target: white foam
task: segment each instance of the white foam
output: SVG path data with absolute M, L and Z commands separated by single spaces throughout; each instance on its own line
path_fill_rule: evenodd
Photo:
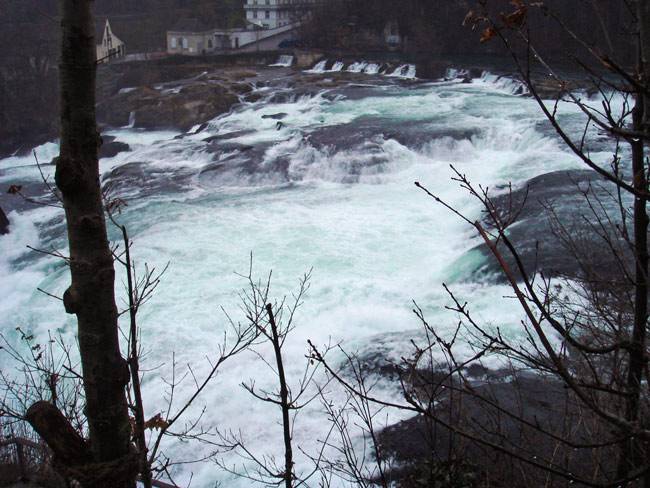
M 498 91 L 508 95 L 526 95 L 530 93 L 526 85 L 521 81 L 511 77 L 493 74 L 487 71 L 484 71 L 479 79 L 472 80 L 475 83 L 480 83 L 489 86 Z
M 305 71 L 308 73 L 312 73 L 317 74 L 324 73 L 326 70 L 327 60 L 322 60 L 317 63 L 312 69 L 308 70 Z
M 397 357 L 408 352 L 409 339 L 419 339 L 418 322 L 410 311 L 414 298 L 442 333 L 453 331 L 457 318 L 444 307 L 451 302 L 440 285 L 450 277 L 449 264 L 459 260 L 478 243 L 468 226 L 412 187 L 416 179 L 473 219 L 481 216 L 478 204 L 450 181 L 450 162 L 477 183 L 492 187 L 511 178 L 517 183 L 552 169 L 579 167 L 557 141 L 536 129 L 543 118 L 532 99 L 505 96 L 488 81 L 474 84 L 382 89 L 367 98 L 345 99 L 328 92 L 295 98 L 282 103 L 259 102 L 245 105 L 212 121 L 204 132 L 175 140 L 176 132 L 146 132 L 127 128 L 109 133 L 129 144 L 133 150 L 102 162 L 102 171 L 134 161 L 170 174 L 192 170 L 197 174 L 213 161 L 226 162 L 236 151 L 216 156 L 206 151 L 205 136 L 232 134 L 231 142 L 263 147 L 252 162 L 267 171 L 280 164 L 282 169 L 265 178 L 262 170 L 252 177 L 232 171 L 228 185 L 202 188 L 197 177 L 193 191 L 143 198 L 123 210 L 120 219 L 128 226 L 134 242 L 133 253 L 138 262 L 161 267 L 171 260 L 171 269 L 139 318 L 147 352 L 142 369 L 158 368 L 145 375 L 146 417 L 166 409 L 165 386 L 159 375 L 169 377 L 172 351 L 179 365 L 190 364 L 198 378 L 207 372 L 206 356 L 214 357 L 226 320 L 218 311 L 221 304 L 239 321 L 237 290 L 246 284 L 232 271 L 247 272 L 250 250 L 259 276 L 273 268 L 274 297 L 294 291 L 298 277 L 313 266 L 312 287 L 296 319 L 297 329 L 286 342 L 287 373 L 292 383 L 301 377 L 308 337 L 317 344 L 341 341 L 348 350 L 379 351 Z M 60 295 L 70 282 L 67 270 L 49 259 L 25 255 L 25 244 L 50 245 L 51 240 L 39 232 L 56 209 L 9 215 L 13 232 L 0 238 L 0 273 L 11 278 L 0 283 L 0 329 L 10 334 L 17 324 L 42 336 L 48 328 L 59 328 L 72 339 L 73 325 L 58 301 L 37 294 L 36 286 Z M 259 388 L 274 389 L 273 378 L 259 357 L 247 353 L 227 364 L 190 413 L 190 418 L 207 406 L 203 424 L 244 431 L 256 455 L 283 455 L 277 408 L 251 399 L 239 384 L 253 377 Z M 482 284 L 456 284 L 453 290 L 470 303 L 475 319 L 499 326 L 502 333 L 518 337 L 522 314 L 507 287 Z M 315 453 L 328 425 L 316 401 L 297 419 L 294 441 L 308 452 Z M 246 480 L 232 479 L 208 463 L 174 467 L 178 483 L 185 486 L 194 472 L 193 487 L 206 488 L 218 481 L 235 488 L 249 486 Z M 352 134 L 371 122 L 387 127 L 346 146 L 334 139 L 328 144 L 317 144 L 309 135 L 337 125 Z M 169 440 L 163 446 L 174 461 L 208 455 L 210 447 Z M 399 140 L 410 124 L 433 134 L 467 130 L 467 136 L 439 135 L 408 146 Z M 187 381 L 175 391 L 180 402 L 193 392 L 192 385 Z M 382 380 L 376 394 L 394 396 L 394 385 Z M 297 469 L 304 472 L 310 463 L 298 452 Z M 261 116 L 285 113 L 280 131 L 276 120 Z M 343 392 L 332 389 L 331 399 L 339 403 Z M 271 350 L 262 346 L 258 352 L 270 359 Z M 565 113 L 572 117 L 576 109 L 562 105 Z M 461 356 L 472 351 L 466 343 L 461 349 Z M 36 168 L 25 166 L 21 171 L 33 173 Z M 117 285 L 121 304 L 125 294 Z M 124 277 L 118 269 L 118 285 Z
M 399 78 L 410 79 L 415 79 L 417 74 L 417 69 L 415 65 L 411 64 L 403 64 L 397 68 L 390 74 L 388 76 Z
M 269 65 L 272 67 L 291 67 L 293 63 L 294 59 L 294 56 L 290 55 L 280 55 L 276 63 Z

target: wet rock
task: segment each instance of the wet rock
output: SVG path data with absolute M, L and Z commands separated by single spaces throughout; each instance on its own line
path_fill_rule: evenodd
M 101 179 L 103 184 L 110 183 L 112 190 L 116 195 L 123 199 L 140 198 L 154 195 L 171 194 L 185 190 L 193 176 L 193 171 L 186 169 L 181 169 L 171 172 L 163 168 L 155 168 L 144 162 L 130 162 L 113 169 Z
M 208 124 L 209 123 L 202 123 L 204 124 L 200 124 L 198 128 L 194 131 L 194 134 L 197 134 L 203 131 L 207 128 Z
M 213 143 L 208 144 L 207 149 L 208 153 L 214 153 L 218 154 L 227 153 L 238 151 L 243 153 L 254 149 L 254 146 L 242 144 L 231 142 L 220 142 L 216 141 Z
M 102 136 L 103 143 L 100 147 L 99 152 L 99 159 L 113 157 L 122 152 L 126 152 L 131 150 L 129 145 L 123 142 L 115 141 L 115 138 L 111 136 Z
M 123 126 L 128 124 L 132 112 L 135 118 L 135 127 L 150 129 L 160 129 L 171 128 L 186 131 L 196 125 L 203 123 L 229 111 L 234 104 L 238 103 L 239 99 L 238 95 L 225 84 L 200 80 L 196 80 L 173 87 L 163 87 L 156 89 L 149 87 L 140 87 L 126 93 L 119 93 L 100 103 L 97 107 L 97 116 L 100 121 L 112 126 Z
M 579 405 L 568 397 L 562 382 L 530 374 L 516 373 L 516 381 L 511 374 L 501 379 L 474 385 L 474 394 L 454 393 L 453 399 L 441 392 L 434 407 L 434 415 L 442 422 L 437 424 L 419 415 L 384 429 L 377 437 L 383 455 L 395 461 L 391 476 L 398 486 L 434 486 L 430 484 L 408 485 L 407 479 L 433 459 L 440 463 L 447 463 L 459 457 L 472 465 L 460 470 L 467 473 L 467 469 L 485 475 L 497 486 L 565 486 L 565 482 L 561 484 L 549 483 L 549 473 L 528 469 L 523 475 L 517 462 L 497 450 L 487 449 L 479 442 L 452 434 L 442 423 L 453 426 L 469 434 L 518 453 L 521 439 L 525 439 L 526 455 L 532 458 L 549 459 L 562 453 L 570 463 L 572 474 L 587 476 L 592 463 L 588 450 L 575 451 L 569 446 L 560 445 L 537 429 L 566 435 L 565 425 L 572 425 L 571 440 L 577 443 L 589 441 L 591 434 L 580 417 L 583 413 Z M 527 424 L 518 421 L 513 416 L 503 415 L 503 411 L 516 412 Z M 431 378 L 430 388 L 439 386 L 436 378 Z M 480 400 L 480 396 L 489 399 L 490 403 Z M 484 486 L 471 484 L 454 486 Z
M 4 235 L 9 233 L 9 221 L 7 217 L 1 207 L 0 208 L 0 235 Z
M 241 131 L 236 131 L 224 134 L 219 134 L 205 138 L 203 141 L 206 142 L 211 143 L 219 141 L 224 141 L 230 139 L 236 138 L 251 134 L 255 132 L 254 130 L 239 130 Z
M 252 92 L 253 91 L 253 87 L 249 84 L 243 83 L 236 83 L 238 84 L 234 84 L 230 87 L 233 92 L 239 95 L 246 95 Z
M 611 279 L 619 272 L 618 259 L 633 259 L 624 253 L 628 246 L 621 245 L 621 255 L 617 257 L 603 244 L 603 237 L 596 234 L 592 225 L 597 219 L 589 205 L 599 201 L 594 207 L 602 219 L 605 211 L 615 221 L 619 214 L 613 186 L 592 170 L 572 170 L 548 173 L 532 179 L 523 187 L 511 193 L 505 192 L 493 198 L 493 202 L 502 216 L 512 213 L 517 215 L 516 223 L 508 229 L 508 236 L 517 249 L 527 273 L 542 272 L 548 277 L 561 276 L 580 279 L 585 273 L 585 266 L 592 263 L 599 273 L 599 280 Z M 506 280 L 491 252 L 484 243 L 471 250 L 470 254 L 479 255 L 483 265 L 470 273 L 470 280 L 491 279 L 502 283 Z M 517 269 L 514 260 L 506 248 L 502 247 L 503 254 L 512 269 Z M 558 232 L 567 233 L 574 242 L 569 250 L 566 240 L 559 236 Z M 610 228 L 612 242 L 616 243 L 621 238 Z M 576 259 L 576 251 L 589 260 Z M 563 230 L 557 226 L 561 223 Z M 586 191 L 590 201 L 585 196 Z
M 275 114 L 263 115 L 262 118 L 263 119 L 282 120 L 289 115 L 286 113 L 279 113 Z

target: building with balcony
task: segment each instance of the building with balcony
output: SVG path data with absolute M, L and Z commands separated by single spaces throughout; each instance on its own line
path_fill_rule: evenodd
M 305 5 L 312 2 L 288 0 L 246 0 L 244 7 L 247 22 L 251 25 L 258 26 L 265 29 L 274 29 L 295 23 L 300 21 L 305 12 Z
M 199 19 L 182 19 L 171 29 L 167 33 L 167 53 L 174 54 L 195 56 L 231 52 L 269 51 L 277 50 L 281 42 L 293 39 L 297 27 L 306 19 L 317 0 L 246 0 L 244 7 L 246 22 L 246 27 L 230 29 L 219 29 L 206 27 Z

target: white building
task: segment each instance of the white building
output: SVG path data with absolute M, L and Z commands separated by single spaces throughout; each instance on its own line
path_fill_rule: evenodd
M 96 46 L 96 58 L 98 63 L 106 63 L 118 58 L 124 57 L 126 53 L 125 43 L 114 34 L 108 19 L 107 18 L 104 24 L 99 24 L 96 30 L 96 40 L 101 41 Z
M 265 51 L 278 49 L 279 44 L 283 41 L 292 39 L 296 28 L 309 15 L 312 8 L 318 0 L 246 0 L 244 7 L 246 22 L 246 27 L 230 29 L 210 29 L 202 25 L 198 19 L 181 19 L 167 34 L 167 53 L 172 54 L 193 55 L 212 54 L 233 51 L 249 52 L 256 50 Z
M 274 29 L 295 23 L 300 22 L 314 2 L 314 0 L 246 0 L 244 7 L 247 22 L 265 29 Z

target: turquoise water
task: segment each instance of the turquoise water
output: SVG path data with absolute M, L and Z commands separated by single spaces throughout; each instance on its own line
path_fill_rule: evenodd
M 450 303 L 441 283 L 452 282 L 454 291 L 472 304 L 474 315 L 517 337 L 522 314 L 505 287 L 463 280 L 480 262 L 469 251 L 479 242 L 469 227 L 414 187 L 417 180 L 472 219 L 480 218 L 480 208 L 451 178 L 450 163 L 481 185 L 495 187 L 511 180 L 516 186 L 539 174 L 580 165 L 543 126 L 543 118 L 534 102 L 484 78 L 472 84 L 383 82 L 373 87 L 371 78 L 367 87 L 345 87 L 275 102 L 267 98 L 253 104 L 244 104 L 211 122 L 205 132 L 176 139 L 177 132 L 145 132 L 129 128 L 110 132 L 133 150 L 100 162 L 105 181 L 121 182 L 116 192 L 130 203 L 118 218 L 129 228 L 138 265 L 171 266 L 158 290 L 140 315 L 144 347 L 145 393 L 148 417 L 166 409 L 164 377 L 170 377 L 172 353 L 182 369 L 189 363 L 197 376 L 207 373 L 207 357 L 215 356 L 226 322 L 221 307 L 240 320 L 238 292 L 247 283 L 236 273 L 246 273 L 251 252 L 257 277 L 273 271 L 273 292 L 278 298 L 296 289 L 300 275 L 313 268 L 311 287 L 296 320 L 297 328 L 287 342 L 284 353 L 290 379 L 297 380 L 304 370 L 307 338 L 317 344 L 340 343 L 349 351 L 380 352 L 397 358 L 408 351 L 410 339 L 419 340 L 418 321 L 411 312 L 413 299 L 423 307 L 430 322 L 442 331 L 454 329 L 457 318 L 444 307 Z M 74 324 L 56 301 L 36 291 L 37 286 L 60 297 L 68 284 L 67 270 L 57 260 L 27 251 L 25 245 L 66 250 L 60 211 L 52 208 L 27 208 L 9 213 L 13 232 L 0 238 L 0 329 L 12 340 L 17 325 L 41 337 L 54 329 L 73 339 Z M 202 423 L 242 431 L 256 453 L 282 456 L 279 412 L 249 396 L 239 384 L 254 378 L 258 387 L 273 389 L 273 378 L 258 355 L 247 353 L 229 362 L 194 407 L 193 415 L 208 407 Z M 308 452 L 314 452 L 328 425 L 317 401 L 296 422 L 295 440 Z M 248 486 L 248 481 L 236 481 L 209 462 L 174 468 L 181 484 L 193 476 L 193 486 L 208 487 L 216 480 Z M 30 157 L 1 160 L 0 183 L 38 181 L 39 175 Z M 210 446 L 180 444 L 170 439 L 165 452 L 175 460 L 197 458 L 212 451 Z M 56 154 L 56 143 L 35 149 L 44 162 Z M 141 174 L 125 183 L 118 171 L 138 166 Z M 377 386 L 379 394 L 393 395 L 396 386 L 384 381 Z M 186 380 L 176 393 L 178 399 L 191 393 L 193 382 Z M 571 124 L 579 115 L 570 107 L 563 107 L 565 120 Z M 278 131 L 277 122 L 262 115 L 286 114 Z M 309 462 L 298 453 L 298 470 L 308 470 Z M 257 348 L 260 356 L 272 358 L 266 346 Z M 331 399 L 339 401 L 342 393 L 332 386 Z M 204 142 L 208 136 L 219 136 L 218 142 Z M 13 366 L 4 358 L 0 362 L 8 370 Z

